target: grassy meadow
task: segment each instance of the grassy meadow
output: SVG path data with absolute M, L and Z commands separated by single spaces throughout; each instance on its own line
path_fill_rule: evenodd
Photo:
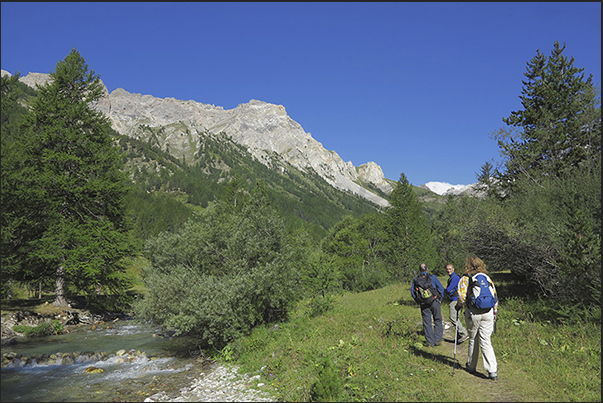
M 229 345 L 221 353 L 221 361 L 240 365 L 240 372 L 255 373 L 260 369 L 262 389 L 271 388 L 276 399 L 284 401 L 601 401 L 601 342 L 600 309 L 592 314 L 600 319 L 589 322 L 573 319 L 571 310 L 562 313 L 541 307 L 546 303 L 528 302 L 518 293 L 509 273 L 493 273 L 492 277 L 499 291 L 500 305 L 496 333 L 492 338 L 499 365 L 499 381 L 487 380 L 480 356 L 477 377 L 463 370 L 467 356 L 467 343 L 457 346 L 455 366 L 454 327 L 450 327 L 447 302 L 442 305 L 445 329 L 442 346 L 424 347 L 419 307 L 411 298 L 408 284 L 395 285 L 367 292 L 341 295 L 335 298 L 332 310 L 314 317 L 309 300 L 301 301 L 287 322 L 254 329 L 248 336 Z M 444 285 L 448 276 L 440 276 Z
M 239 373 L 261 374 L 254 387 L 272 392 L 276 401 L 459 401 L 570 402 L 601 401 L 601 341 L 600 306 L 587 317 L 572 307 L 554 308 L 544 301 L 531 300 L 524 295 L 509 273 L 490 273 L 499 293 L 500 303 L 496 332 L 492 339 L 498 362 L 498 382 L 487 379 L 480 356 L 475 377 L 464 370 L 467 357 L 467 342 L 454 348 L 454 327 L 450 326 L 447 300 L 442 306 L 445 329 L 442 345 L 433 348 L 425 347 L 419 308 L 411 298 L 409 284 L 400 284 L 362 293 L 347 293 L 334 297 L 331 310 L 318 315 L 316 301 L 302 299 L 286 322 L 257 327 L 245 337 L 230 344 L 215 356 L 224 364 L 240 366 Z M 30 303 L 31 307 L 3 304 L 3 313 L 19 308 L 40 311 L 56 308 L 36 300 L 20 299 Z M 447 275 L 438 277 L 446 285 Z

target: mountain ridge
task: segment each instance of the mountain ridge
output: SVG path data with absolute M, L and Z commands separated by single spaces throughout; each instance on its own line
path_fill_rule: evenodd
M 182 101 L 171 98 L 157 98 L 150 95 L 132 94 L 122 89 L 116 89 L 107 96 L 100 100 L 97 108 L 105 113 L 111 120 L 116 131 L 137 138 L 143 134 L 138 130 L 141 125 L 153 127 L 165 127 L 169 133 L 161 147 L 169 143 L 171 150 L 178 145 L 184 153 L 186 147 L 195 148 L 198 144 L 194 137 L 182 138 L 182 132 L 199 133 L 207 129 L 211 133 L 223 132 L 230 136 L 234 141 L 247 147 L 252 155 L 259 161 L 267 165 L 273 164 L 275 156 L 280 158 L 304 172 L 311 170 L 316 172 L 334 187 L 357 194 L 383 207 L 389 205 L 385 199 L 362 186 L 358 182 L 363 181 L 371 183 L 385 193 L 391 192 L 391 186 L 384 177 L 381 168 L 376 164 L 367 164 L 360 171 L 350 163 L 345 163 L 336 152 L 327 150 L 296 122 L 288 116 L 283 106 L 254 100 L 229 110 L 193 101 Z
M 333 150 L 328 150 L 298 123 L 288 116 L 284 106 L 253 99 L 230 109 L 191 100 L 179 100 L 172 97 L 160 98 L 147 94 L 131 93 L 120 87 L 110 92 L 103 84 L 105 92 L 95 107 L 101 111 L 111 120 L 113 128 L 120 134 L 146 141 L 154 140 L 159 148 L 191 163 L 200 147 L 202 133 L 206 130 L 215 134 L 223 131 L 236 142 L 246 147 L 257 160 L 274 169 L 287 170 L 285 162 L 304 172 L 312 170 L 334 187 L 357 195 L 385 208 L 389 204 L 384 196 L 389 194 L 395 181 L 385 177 L 380 166 L 371 160 L 357 167 L 350 161 L 346 162 Z M 439 195 L 474 193 L 474 185 L 452 185 L 439 182 L 430 182 L 419 186 Z M 26 76 L 20 77 L 20 81 L 33 88 L 47 83 L 50 78 L 50 74 L 29 72 Z M 164 135 L 153 139 L 146 128 L 155 128 Z M 11 74 L 2 69 L 2 75 Z
M 161 128 L 165 134 L 164 138 L 158 139 L 158 145 L 179 158 L 184 157 L 189 161 L 199 147 L 199 134 L 206 130 L 213 133 L 224 132 L 236 142 L 245 146 L 257 160 L 267 165 L 274 165 L 275 160 L 282 159 L 303 172 L 314 171 L 334 187 L 360 196 L 381 207 L 390 205 L 383 195 L 391 193 L 393 181 L 385 178 L 379 165 L 371 161 L 356 167 L 350 162 L 346 162 L 334 151 L 326 149 L 297 123 L 287 115 L 285 107 L 253 99 L 232 109 L 206 104 L 191 100 L 184 101 L 173 98 L 158 98 L 151 95 L 131 93 L 120 87 L 109 93 L 105 85 L 105 93 L 95 106 L 111 120 L 113 128 L 121 134 L 143 140 L 147 132 L 144 127 Z M 19 80 L 32 87 L 45 84 L 50 78 L 50 74 L 30 73 Z M 11 74 L 3 70 L 2 74 Z M 284 163 L 280 168 L 285 169 Z

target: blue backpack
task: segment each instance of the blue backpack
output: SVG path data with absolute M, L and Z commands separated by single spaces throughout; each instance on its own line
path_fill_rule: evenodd
M 490 287 L 491 283 L 486 275 L 482 273 L 479 273 L 469 278 L 469 289 L 471 293 L 469 300 L 469 304 L 474 307 L 480 309 L 489 309 L 494 307 L 497 301 L 496 296 L 492 294 Z M 473 289 L 479 288 L 479 292 L 477 295 Z

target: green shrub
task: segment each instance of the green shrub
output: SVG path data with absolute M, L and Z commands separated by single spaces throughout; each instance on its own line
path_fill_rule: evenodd
M 325 357 L 317 364 L 316 364 L 319 369 L 318 376 L 318 380 L 311 386 L 311 400 L 314 402 L 334 402 L 341 401 L 341 396 L 343 389 L 342 380 L 337 371 L 332 361 L 329 357 Z
M 309 315 L 311 318 L 319 316 L 327 312 L 333 308 L 334 304 L 334 297 L 330 295 L 323 296 L 316 296 L 310 300 L 309 306 L 310 312 L 309 310 Z
M 230 342 L 240 337 L 259 324 L 285 320 L 294 302 L 300 298 L 299 274 L 305 255 L 292 246 L 282 221 L 267 204 L 261 194 L 253 196 L 248 203 L 237 207 L 221 202 L 212 204 L 176 233 L 165 232 L 149 240 L 145 251 L 151 264 L 143 269 L 143 278 L 148 291 L 144 298 L 135 303 L 134 308 L 141 316 L 165 327 L 176 329 L 178 333 L 197 336 L 202 345 L 220 349 Z

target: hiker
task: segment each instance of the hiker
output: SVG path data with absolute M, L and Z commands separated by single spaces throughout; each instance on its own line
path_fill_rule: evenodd
M 456 309 L 459 310 L 465 307 L 465 315 L 469 338 L 466 371 L 476 375 L 476 367 L 481 346 L 484 369 L 488 372 L 488 377 L 493 380 L 497 380 L 497 362 L 491 339 L 498 310 L 498 301 L 495 287 L 487 273 L 485 263 L 476 256 L 471 256 L 466 259 L 465 266 L 465 273 L 459 282 L 458 289 L 458 298 Z M 491 303 L 481 304 L 480 299 L 487 299 Z
M 443 335 L 443 326 L 441 310 L 441 303 L 444 294 L 444 290 L 443 286 L 437 277 L 429 273 L 429 269 L 425 263 L 421 263 L 419 267 L 420 273 L 413 281 L 411 287 L 411 294 L 414 300 L 420 305 L 424 335 L 428 346 L 432 347 L 440 345 Z M 433 328 L 432 325 L 432 317 L 433 319 Z
M 447 283 L 446 290 L 447 295 L 450 300 L 449 307 L 449 317 L 452 324 L 455 328 L 455 333 L 458 335 L 457 344 L 461 344 L 469 338 L 469 335 L 460 318 L 459 312 L 456 308 L 458 297 L 458 284 L 460 280 L 460 276 L 455 273 L 455 267 L 451 264 L 446 265 L 446 270 L 449 276 Z

